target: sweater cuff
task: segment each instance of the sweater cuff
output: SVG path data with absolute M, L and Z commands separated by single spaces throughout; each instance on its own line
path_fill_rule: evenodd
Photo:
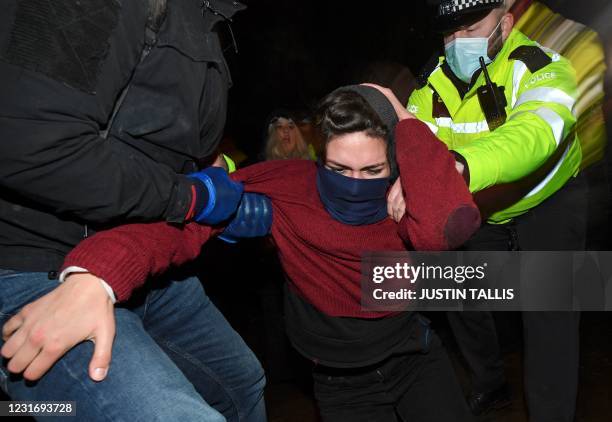
M 138 251 L 138 245 L 132 243 L 127 239 L 123 239 L 119 242 L 115 241 L 103 241 L 98 238 L 96 242 L 83 242 L 69 253 L 64 262 L 62 272 L 71 267 L 87 268 L 88 272 L 105 281 L 113 291 L 118 302 L 127 300 L 135 289 L 141 286 L 147 278 L 148 271 L 134 258 L 134 251 Z

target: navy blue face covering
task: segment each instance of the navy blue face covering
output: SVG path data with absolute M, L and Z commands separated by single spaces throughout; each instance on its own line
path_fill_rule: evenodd
M 317 173 L 317 185 L 320 198 L 325 208 L 334 219 L 348 225 L 364 225 L 376 223 L 387 217 L 387 206 L 386 195 L 390 182 L 390 178 L 360 179 L 347 177 L 326 168 L 319 163 Z

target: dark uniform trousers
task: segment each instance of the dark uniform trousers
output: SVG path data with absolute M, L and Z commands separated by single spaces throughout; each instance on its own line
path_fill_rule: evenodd
M 531 422 L 570 422 L 574 420 L 578 375 L 579 353 L 579 328 L 580 314 L 576 312 L 527 311 L 522 313 L 524 336 L 524 375 L 527 405 Z M 508 224 L 500 225 L 485 224 L 464 246 L 465 250 L 487 251 L 511 250 L 536 251 L 584 250 L 586 237 L 587 187 L 584 176 L 579 175 L 543 203 Z M 505 381 L 504 370 L 493 317 L 490 312 L 448 312 L 448 319 L 460 349 L 468 365 L 472 376 L 473 392 L 487 392 L 500 387 Z M 522 265 L 521 276 L 523 288 L 529 284 L 529 274 L 539 274 L 538 262 L 530 262 Z M 571 262 L 559 262 L 550 271 L 558 272 L 560 280 L 571 268 Z M 551 288 L 564 289 L 564 284 Z

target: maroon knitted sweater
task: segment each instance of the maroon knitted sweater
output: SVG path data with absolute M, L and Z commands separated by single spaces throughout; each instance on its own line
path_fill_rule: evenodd
M 480 224 L 480 215 L 463 179 L 456 171 L 454 158 L 423 122 L 413 119 L 401 121 L 396 127 L 397 159 L 407 206 L 406 215 L 398 225 L 389 218 L 375 224 L 360 226 L 345 225 L 331 218 L 321 203 L 316 185 L 316 163 L 306 160 L 285 160 L 265 162 L 241 169 L 231 176 L 244 183 L 245 191 L 266 194 L 271 200 L 273 208 L 272 235 L 276 243 L 283 268 L 296 291 L 320 311 L 330 316 L 370 318 L 385 316 L 390 312 L 365 312 L 361 310 L 360 263 L 362 254 L 367 251 L 400 251 L 412 248 L 419 250 L 442 250 L 455 248 L 467 240 Z M 118 300 L 126 300 L 146 279 L 197 257 L 203 244 L 218 230 L 194 223 L 180 227 L 161 223 L 127 225 L 99 233 L 85 240 L 67 256 L 63 266 L 79 266 L 102 278 L 113 288 Z

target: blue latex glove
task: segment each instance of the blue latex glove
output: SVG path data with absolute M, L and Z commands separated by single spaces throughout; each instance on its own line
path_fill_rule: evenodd
M 270 199 L 265 195 L 253 193 L 244 193 L 236 214 L 233 219 L 218 238 L 230 243 L 234 243 L 241 238 L 248 238 L 265 236 L 270 233 L 272 222 L 272 207 Z
M 205 169 L 188 175 L 192 179 L 196 182 L 195 184 L 198 189 L 206 189 L 208 197 L 207 202 L 195 217 L 194 220 L 198 222 L 213 225 L 217 224 L 230 218 L 235 212 L 240 202 L 243 192 L 243 185 L 230 179 L 227 172 L 223 168 L 217 167 L 209 167 Z

